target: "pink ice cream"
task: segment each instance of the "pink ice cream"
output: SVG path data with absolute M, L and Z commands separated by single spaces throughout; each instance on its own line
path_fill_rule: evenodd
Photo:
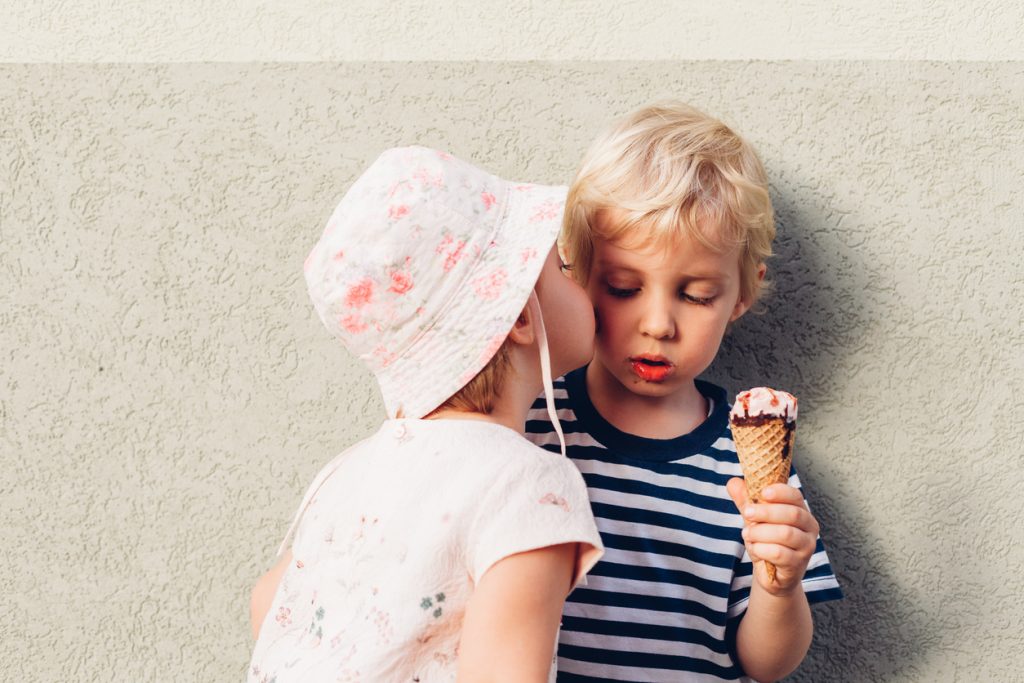
M 795 422 L 797 418 L 797 399 L 787 392 L 775 390 L 765 387 L 756 387 L 738 394 L 730 414 L 730 420 L 748 420 L 754 418 L 783 418 L 788 422 Z

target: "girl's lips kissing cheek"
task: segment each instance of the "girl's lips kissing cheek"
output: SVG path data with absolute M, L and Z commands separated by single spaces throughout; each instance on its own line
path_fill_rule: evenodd
M 649 382 L 660 382 L 665 380 L 674 370 L 674 366 L 662 356 L 654 356 L 643 355 L 628 358 L 633 373 L 640 379 Z

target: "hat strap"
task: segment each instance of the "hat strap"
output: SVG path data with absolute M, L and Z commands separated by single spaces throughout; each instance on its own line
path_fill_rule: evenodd
M 538 297 L 534 288 L 529 295 L 528 306 L 530 311 L 537 323 L 537 333 L 541 370 L 547 411 L 552 425 L 558 435 L 562 457 L 566 456 L 566 446 L 565 439 L 555 408 L 553 392 L 553 385 L 549 352 L 546 333 Z

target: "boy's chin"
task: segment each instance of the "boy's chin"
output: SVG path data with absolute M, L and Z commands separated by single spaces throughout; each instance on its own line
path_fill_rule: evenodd
M 651 381 L 633 377 L 624 382 L 620 381 L 624 388 L 633 393 L 644 396 L 655 397 L 671 396 L 680 390 L 681 387 L 687 384 L 685 381 L 681 383 L 677 377 L 674 377 L 669 380 L 661 381 Z
M 692 379 L 688 379 L 677 373 L 663 380 L 657 381 L 638 377 L 634 374 L 616 373 L 614 378 L 623 390 L 636 395 L 651 398 L 664 398 L 672 396 L 684 389 L 693 385 Z

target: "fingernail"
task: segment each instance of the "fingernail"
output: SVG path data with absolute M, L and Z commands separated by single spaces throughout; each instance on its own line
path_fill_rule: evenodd
M 755 511 L 754 507 L 752 506 L 747 506 L 744 510 L 744 516 L 748 518 L 750 518 L 754 517 Z

